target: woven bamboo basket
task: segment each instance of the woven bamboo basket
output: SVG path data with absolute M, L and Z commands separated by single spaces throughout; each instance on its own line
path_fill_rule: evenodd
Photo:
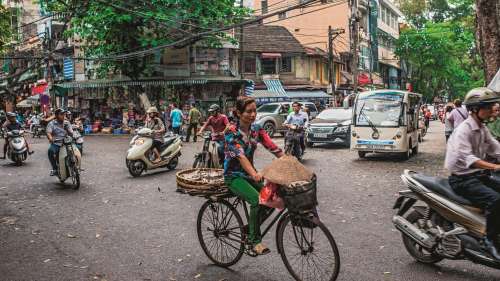
M 223 169 L 203 168 L 193 168 L 180 171 L 176 175 L 176 179 L 178 187 L 178 191 L 192 195 L 201 196 L 205 196 L 221 194 L 227 193 L 229 192 L 227 188 L 224 183 Z

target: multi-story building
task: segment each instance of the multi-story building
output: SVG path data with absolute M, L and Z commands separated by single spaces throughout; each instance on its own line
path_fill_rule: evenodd
M 360 71 L 359 81 L 363 84 L 375 84 L 380 87 L 393 88 L 399 88 L 402 82 L 399 60 L 394 55 L 394 41 L 399 35 L 399 21 L 402 15 L 398 8 L 390 0 L 358 0 L 359 20 L 359 30 L 358 67 Z M 337 86 L 348 86 L 353 80 L 348 72 L 352 72 L 350 68 L 351 50 L 352 39 L 349 30 L 351 9 L 347 1 L 336 2 L 327 0 L 325 4 L 294 10 L 265 19 L 263 24 L 274 25 L 279 25 L 287 28 L 298 40 L 303 46 L 319 48 L 324 51 L 328 51 L 328 27 L 330 26 L 334 29 L 343 29 L 344 33 L 339 35 L 333 42 L 334 48 L 334 54 L 342 58 L 343 64 L 335 64 L 335 81 Z M 251 7 L 258 16 L 278 11 L 297 3 L 297 1 L 265 0 L 254 0 Z

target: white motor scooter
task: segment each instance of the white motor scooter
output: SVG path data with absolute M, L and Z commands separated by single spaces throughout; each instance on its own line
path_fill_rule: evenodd
M 28 150 L 25 138 L 24 137 L 24 130 L 14 130 L 7 133 L 7 137 L 9 138 L 9 143 L 7 148 L 7 152 L 8 158 L 12 161 L 18 166 L 22 165 L 22 162 L 26 160 L 28 155 Z
M 68 136 L 63 139 L 63 144 L 60 149 L 57 158 L 58 173 L 57 174 L 58 179 L 63 183 L 69 178 L 71 178 L 74 189 L 79 189 L 80 185 L 80 179 L 81 155 L 80 151 L 77 146 L 73 138 Z
M 170 171 L 176 168 L 181 154 L 182 142 L 180 136 L 168 133 L 164 136 L 164 142 L 160 149 L 161 160 L 157 163 L 153 163 L 155 156 L 152 149 L 153 143 L 152 130 L 147 128 L 136 130 L 136 134 L 132 139 L 130 143 L 130 147 L 127 152 L 126 161 L 127 168 L 133 177 L 138 177 L 145 171 L 158 168 L 167 167 Z

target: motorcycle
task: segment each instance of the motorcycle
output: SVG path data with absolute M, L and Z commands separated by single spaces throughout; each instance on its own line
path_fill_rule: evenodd
M 81 158 L 81 154 L 76 146 L 74 138 L 67 136 L 63 139 L 63 143 L 56 158 L 57 160 L 57 176 L 60 182 L 63 183 L 69 178 L 71 178 L 74 189 L 79 189 L 80 185 L 80 176 Z
M 83 149 L 84 139 L 82 135 L 83 130 L 82 127 L 75 124 L 72 124 L 73 135 L 74 137 L 76 147 L 77 147 L 81 154 L 83 154 Z
M 34 138 L 36 137 L 41 138 L 41 137 L 46 135 L 45 127 L 42 126 L 38 124 L 34 124 L 32 127 L 32 137 Z
M 160 149 L 161 160 L 157 163 L 152 163 L 155 157 L 152 148 L 153 143 L 152 130 L 147 128 L 136 130 L 136 134 L 132 139 L 130 143 L 130 147 L 127 152 L 126 161 L 127 168 L 133 177 L 138 177 L 145 171 L 159 168 L 166 167 L 170 170 L 174 170 L 177 167 L 181 153 L 182 143 L 180 136 L 168 133 L 164 136 L 164 142 Z
M 484 212 L 480 209 L 473 207 L 471 202 L 455 193 L 449 184 L 447 178 L 429 177 L 406 169 L 401 177 L 409 190 L 400 191 L 400 195 L 393 208 L 398 210 L 392 220 L 394 225 L 402 234 L 403 244 L 411 256 L 421 263 L 434 264 L 444 259 L 458 260 L 463 259 L 498 269 L 500 269 L 500 260 L 496 260 L 483 249 L 480 242 L 485 235 L 486 226 Z M 500 174 L 492 173 L 491 177 L 500 184 Z
M 300 143 L 300 138 L 303 136 L 304 132 L 304 126 L 292 125 L 289 129 L 285 135 L 285 154 L 292 155 L 296 157 L 299 161 L 302 160 L 302 157 L 304 153 Z
M 8 158 L 12 161 L 18 166 L 22 165 L 22 164 L 27 158 L 28 154 L 28 150 L 25 138 L 24 137 L 24 130 L 14 130 L 6 133 L 9 139 L 9 143 L 7 147 L 7 152 Z

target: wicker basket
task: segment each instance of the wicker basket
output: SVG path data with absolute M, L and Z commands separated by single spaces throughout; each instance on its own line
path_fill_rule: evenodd
M 200 196 L 204 196 L 217 195 L 222 194 L 229 193 L 228 189 L 224 183 L 223 169 L 203 168 L 194 168 L 192 169 L 188 169 L 181 171 L 176 174 L 176 178 L 178 187 L 178 191 L 184 193 L 191 195 Z

